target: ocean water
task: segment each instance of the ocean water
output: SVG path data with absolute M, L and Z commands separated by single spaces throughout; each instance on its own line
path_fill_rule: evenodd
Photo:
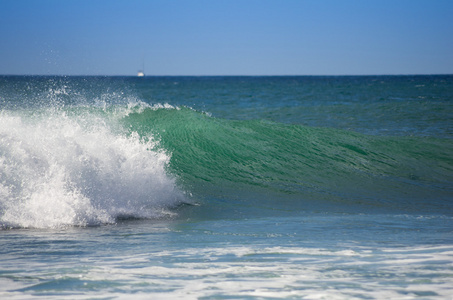
M 453 76 L 243 77 L 85 77 L 0 76 L 0 299 L 420 299 L 453 299 Z

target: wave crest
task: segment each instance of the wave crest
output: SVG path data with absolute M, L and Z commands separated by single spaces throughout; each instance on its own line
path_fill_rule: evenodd
M 0 116 L 0 228 L 18 227 L 57 228 L 63 226 L 84 226 L 115 222 L 118 217 L 157 218 L 172 214 L 170 208 L 183 200 L 184 194 L 176 187 L 175 178 L 167 173 L 166 168 L 170 158 L 169 154 L 161 150 L 156 150 L 156 144 L 151 135 L 144 138 L 139 137 L 137 133 L 127 134 L 115 132 L 105 119 L 88 113 L 70 116 L 62 110 L 54 111 L 49 110 L 39 116 L 33 117 L 2 112 Z

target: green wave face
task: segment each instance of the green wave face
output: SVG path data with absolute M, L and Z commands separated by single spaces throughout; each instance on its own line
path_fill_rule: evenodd
M 0 81 L 0 227 L 57 227 L 69 225 L 92 225 L 115 222 L 119 218 L 165 218 L 179 214 L 196 218 L 216 216 L 257 215 L 299 213 L 303 210 L 370 213 L 453 214 L 453 147 L 451 76 L 429 77 L 351 77 L 213 78 L 150 78 L 146 79 L 102 77 L 26 77 L 5 76 Z M 196 207 L 183 204 L 194 202 L 202 204 Z M 201 111 L 209 111 L 214 117 Z
M 172 154 L 168 169 L 179 178 L 180 184 L 199 197 L 222 197 L 226 190 L 236 193 L 238 198 L 251 191 L 258 192 L 257 202 L 270 198 L 279 202 L 290 199 L 308 206 L 325 201 L 340 204 L 363 204 L 375 207 L 411 208 L 410 202 L 431 202 L 437 211 L 451 206 L 448 200 L 452 193 L 453 147 L 452 140 L 415 137 L 377 137 L 336 129 L 318 128 L 256 120 L 243 121 L 220 119 L 184 107 L 180 108 L 149 108 L 130 114 L 122 120 L 123 126 L 145 138 L 152 136 L 159 140 L 159 146 Z

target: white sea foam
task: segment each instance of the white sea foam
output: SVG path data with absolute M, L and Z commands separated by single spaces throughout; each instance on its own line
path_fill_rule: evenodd
M 81 226 L 114 222 L 117 217 L 155 218 L 171 214 L 168 208 L 182 200 L 183 195 L 177 188 L 173 177 L 167 174 L 166 167 L 170 157 L 167 153 L 155 150 L 155 143 L 150 135 L 145 141 L 135 133 L 129 134 L 115 131 L 107 120 L 89 113 L 70 116 L 62 110 L 50 110 L 33 117 L 6 112 L 0 112 L 0 227 L 23 227 L 52 228 L 70 225 Z
M 409 257 L 399 256 L 401 249 L 390 248 L 371 251 L 367 249 L 338 249 L 291 247 L 257 247 L 193 248 L 153 253 L 165 261 L 175 261 L 175 264 L 155 265 L 149 263 L 149 254 L 126 258 L 118 257 L 112 265 L 106 265 L 86 274 L 85 280 L 99 281 L 105 279 L 105 273 L 119 282 L 133 282 L 138 279 L 144 292 L 139 298 L 180 299 L 219 298 L 228 297 L 241 299 L 250 297 L 267 298 L 314 299 L 413 299 L 425 294 L 431 299 L 444 299 L 452 293 L 451 245 L 442 248 L 434 247 L 409 247 L 403 249 L 410 253 Z M 407 264 L 399 264 L 400 260 L 418 257 L 420 253 L 424 253 L 424 257 Z M 130 268 L 122 268 L 123 264 Z
M 421 249 L 415 247 L 366 250 L 354 249 L 352 257 L 350 249 L 340 249 L 336 250 L 325 248 L 237 246 L 216 248 L 193 248 L 159 251 L 129 256 L 110 257 L 106 260 L 97 260 L 95 266 L 77 261 L 77 267 L 70 265 L 73 269 L 71 274 L 57 275 L 50 272 L 45 264 L 35 263 L 35 270 L 46 270 L 45 274 L 39 273 L 40 282 L 50 282 L 49 286 L 55 286 L 60 280 L 71 282 L 74 286 L 92 285 L 97 289 L 85 289 L 91 297 L 101 296 L 110 298 L 117 297 L 124 299 L 180 299 L 223 298 L 246 299 L 250 298 L 271 299 L 279 298 L 300 299 L 412 299 L 422 297 L 433 299 L 449 299 L 453 290 L 451 245 L 444 248 L 428 247 Z M 401 249 L 409 250 L 409 257 L 424 253 L 426 259 L 407 264 L 398 264 L 399 260 L 404 258 L 397 255 Z M 24 294 L 17 283 L 11 282 L 12 286 L 4 295 L 12 299 L 26 299 L 26 290 Z M 85 299 L 87 294 L 78 294 L 63 288 L 54 299 L 60 299 L 67 295 L 72 299 Z M 52 267 L 56 269 L 68 269 L 68 260 L 62 260 Z M 28 279 L 30 291 L 40 290 L 40 284 Z M 17 260 L 7 260 L 12 264 L 3 267 L 18 269 Z M 28 278 L 38 274 L 16 274 Z M 4 278 L 5 287 L 11 283 Z M 45 294 L 51 299 L 51 295 Z

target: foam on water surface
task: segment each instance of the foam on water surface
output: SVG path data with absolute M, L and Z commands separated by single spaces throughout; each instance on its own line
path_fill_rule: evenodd
M 79 295 L 72 290 L 90 292 L 90 296 L 116 297 L 135 299 L 155 298 L 162 299 L 197 299 L 204 298 L 229 299 L 233 298 L 248 299 L 260 298 L 265 299 L 410 299 L 422 297 L 433 299 L 447 299 L 453 291 L 452 270 L 453 247 L 447 245 L 439 247 L 412 247 L 371 249 L 344 245 L 338 249 L 277 246 L 266 247 L 254 246 L 229 246 L 218 248 L 191 248 L 159 251 L 131 256 L 109 257 L 108 261 L 99 262 L 94 268 L 85 263 L 72 269 L 72 273 L 60 278 L 51 273 L 34 279 L 34 274 L 29 275 L 28 284 L 11 285 L 9 291 L 3 291 L 3 295 L 16 299 L 22 299 L 23 292 L 38 295 L 47 293 L 52 290 L 56 294 L 56 298 L 69 294 L 75 298 Z M 59 267 L 54 265 L 56 269 L 65 267 L 62 261 Z M 45 266 L 35 265 L 38 271 Z M 11 284 L 4 277 L 2 283 Z

